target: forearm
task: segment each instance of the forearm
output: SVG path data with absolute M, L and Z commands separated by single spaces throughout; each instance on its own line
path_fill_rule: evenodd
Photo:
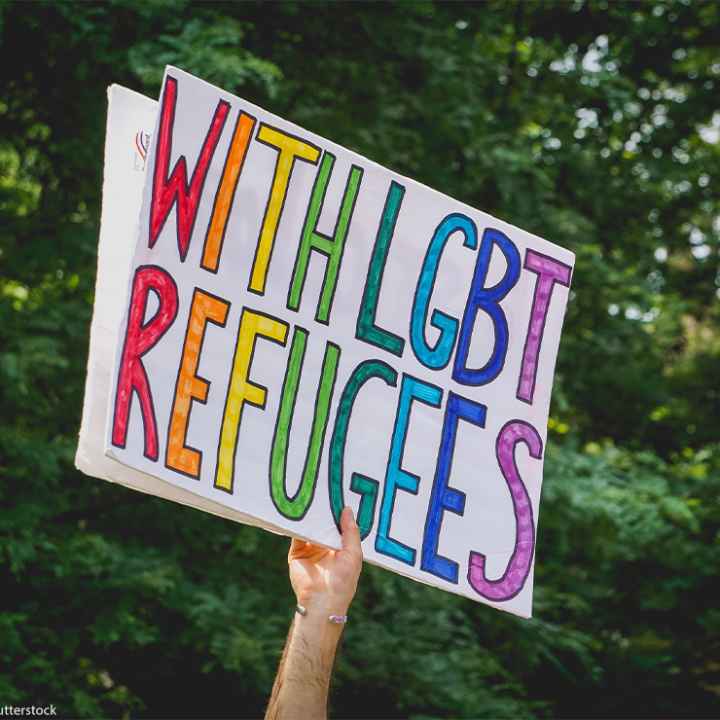
M 309 720 L 321 720 L 327 717 L 327 706 L 330 678 L 337 648 L 344 625 L 332 623 L 328 619 L 329 615 L 344 613 L 346 609 L 333 607 L 321 597 L 306 604 L 307 615 L 302 616 L 297 613 L 291 627 L 266 714 L 266 720 L 295 720 L 300 717 Z
M 343 622 L 332 622 L 330 618 L 339 619 L 346 615 L 355 593 L 362 565 L 362 551 L 360 533 L 350 508 L 345 507 L 340 517 L 342 548 L 335 550 L 295 538 L 291 542 L 288 558 L 291 583 L 298 602 L 305 610 L 295 615 L 277 675 L 266 714 L 266 720 L 326 720 L 330 679 L 337 648 L 344 626 Z

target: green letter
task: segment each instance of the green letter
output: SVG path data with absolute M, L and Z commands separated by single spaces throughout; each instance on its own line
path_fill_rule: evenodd
M 271 453 L 270 482 L 271 496 L 277 510 L 288 519 L 299 520 L 305 516 L 314 496 L 320 457 L 324 441 L 330 405 L 333 393 L 340 353 L 340 348 L 331 342 L 327 343 L 316 401 L 313 422 L 300 487 L 292 498 L 288 497 L 286 490 L 288 436 L 291 429 L 299 382 L 305 355 L 308 333 L 304 328 L 297 327 L 294 332 L 290 355 L 286 371 Z
M 350 171 L 333 237 L 319 233 L 316 228 L 321 211 L 329 179 L 336 157 L 325 151 L 317 174 L 309 205 L 293 272 L 287 303 L 288 309 L 298 311 L 306 276 L 311 251 L 315 250 L 328 257 L 320 299 L 317 306 L 316 320 L 327 325 L 336 287 L 337 277 L 344 251 L 346 236 L 363 174 L 363 170 L 354 164 Z
M 339 529 L 340 516 L 344 506 L 343 487 L 343 467 L 348 425 L 356 397 L 363 385 L 370 379 L 376 377 L 383 379 L 389 385 L 395 387 L 397 383 L 397 372 L 385 362 L 378 360 L 369 360 L 361 363 L 356 367 L 349 379 L 343 392 L 338 408 L 333 435 L 330 446 L 329 487 L 331 508 Z M 363 540 L 370 532 L 374 522 L 374 512 L 378 494 L 378 481 L 357 473 L 352 473 L 350 489 L 361 496 L 357 520 Z
M 375 321 L 378 299 L 387 257 L 405 190 L 401 185 L 392 180 L 388 193 L 378 229 L 356 327 L 356 338 L 360 339 L 401 357 L 404 349 L 404 339 L 376 325 Z

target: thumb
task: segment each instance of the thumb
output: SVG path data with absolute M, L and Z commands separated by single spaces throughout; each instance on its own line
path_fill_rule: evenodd
M 342 545 L 343 550 L 362 556 L 362 549 L 359 529 L 353 515 L 351 507 L 345 507 L 342 512 L 341 517 Z

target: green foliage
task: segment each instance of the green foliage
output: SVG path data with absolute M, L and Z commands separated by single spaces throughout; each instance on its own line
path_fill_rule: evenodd
M 435 188 L 574 249 L 578 260 L 559 361 L 549 438 L 536 570 L 536 618 L 525 622 L 370 567 L 366 568 L 339 660 L 332 706 L 337 717 L 713 717 L 720 701 L 720 621 L 715 588 L 720 544 L 720 460 L 719 205 L 715 187 L 720 168 L 717 103 L 720 68 L 717 50 L 718 4 L 670 0 L 639 4 L 598 2 L 453 4 L 408 2 L 390 4 L 150 2 L 0 2 L 0 497 L 4 511 L 0 516 L 0 704 L 55 703 L 65 716 L 256 717 L 262 713 L 292 609 L 285 565 L 286 540 L 79 475 L 72 463 L 80 414 L 98 228 L 106 85 L 116 81 L 156 96 L 164 62 L 174 63 Z
M 232 19 L 219 23 L 210 18 L 210 22 L 195 18 L 183 24 L 178 17 L 176 32 L 159 35 L 132 48 L 129 54 L 130 68 L 146 86 L 157 86 L 161 82 L 165 66 L 169 64 L 182 67 L 192 67 L 197 74 L 210 82 L 229 90 L 235 90 L 245 86 L 254 84 L 260 92 L 272 98 L 276 94 L 282 75 L 279 68 L 271 62 L 262 60 L 241 47 L 247 25 Z

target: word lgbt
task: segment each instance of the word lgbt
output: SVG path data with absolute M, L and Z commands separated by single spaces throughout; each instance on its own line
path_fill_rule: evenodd
M 380 297 L 393 297 L 386 269 L 409 183 L 387 172 L 382 209 L 372 220 L 373 234 L 365 239 L 372 250 L 365 268 L 343 266 L 367 167 L 350 165 L 331 236 L 318 230 L 338 157 L 329 150 L 263 120 L 224 99 L 217 100 L 209 123 L 195 129 L 197 153 L 172 155 L 183 83 L 167 72 L 151 152 L 140 233 L 141 259 L 133 268 L 110 414 L 109 445 L 126 449 L 133 417 L 140 421 L 144 461 L 199 484 L 208 492 L 242 496 L 251 481 L 268 492 L 281 527 L 301 522 L 318 498 L 316 490 L 326 482 L 327 501 L 336 524 L 349 496 L 358 502 L 357 516 L 363 540 L 374 532 L 374 552 L 453 585 L 459 583 L 460 566 L 476 595 L 493 602 L 504 602 L 521 592 L 532 566 L 535 540 L 535 512 L 515 454 L 522 445 L 531 462 L 542 462 L 544 432 L 526 419 L 510 416 L 494 437 L 482 440 L 493 445 L 495 470 L 501 474 L 514 512 L 515 540 L 502 575 L 492 578 L 481 550 L 471 550 L 463 557 L 445 557 L 440 550 L 446 513 L 463 517 L 469 496 L 451 483 L 451 470 L 461 421 L 482 437 L 493 409 L 473 396 L 473 389 L 484 388 L 511 372 L 506 360 L 513 335 L 522 333 L 522 357 L 513 369 L 511 402 L 533 406 L 547 320 L 554 294 L 570 285 L 572 266 L 536 249 L 520 249 L 507 233 L 491 226 L 480 230 L 467 212 L 447 211 L 414 243 L 425 256 L 414 279 L 405 337 L 378 320 Z M 234 274 L 235 295 L 220 296 L 212 278 L 224 270 L 223 256 L 237 239 L 228 229 L 232 217 L 248 212 L 235 201 L 236 190 L 254 153 L 275 153 L 273 174 L 253 181 L 265 208 L 257 233 L 245 240 L 252 262 L 246 272 Z M 386 469 L 383 481 L 355 471 L 347 478 L 347 454 L 361 428 L 350 423 L 355 406 L 370 389 L 377 402 L 393 407 L 394 427 L 381 452 Z M 299 390 L 311 364 L 305 362 L 311 345 L 322 343 L 313 407 L 306 410 L 309 438 L 297 491 L 288 492 L 288 455 L 294 433 L 303 425 L 293 418 L 307 401 Z M 438 415 L 433 429 L 438 449 L 433 477 L 424 479 L 405 468 L 406 444 L 413 423 L 412 408 Z M 447 249 L 461 250 L 473 264 L 462 313 L 439 309 L 443 297 L 436 287 Z M 432 483 L 414 546 L 399 540 L 392 530 L 400 492 L 417 496 L 421 484 Z M 259 421 L 274 425 L 263 480 L 247 477 L 238 448 L 243 435 L 252 438 Z M 312 165 L 317 171 L 294 228 L 295 248 L 277 242 L 280 225 L 288 223 L 294 173 Z M 147 363 L 178 323 L 183 339 L 164 378 L 148 371 Z M 216 408 L 214 441 L 201 448 L 192 446 L 193 407 Z M 342 270 L 364 277 L 352 311 L 335 306 Z M 504 309 L 521 279 L 534 286 L 521 323 Z M 266 363 L 260 357 L 286 357 L 275 386 L 257 381 Z M 270 282 L 280 254 L 291 256 L 292 269 L 282 289 Z M 214 338 L 212 367 L 223 368 L 225 374 L 206 377 L 204 346 L 210 332 Z M 164 409 L 158 407 L 156 386 L 171 374 L 174 388 Z M 482 326 L 483 363 L 472 362 L 472 337 Z M 284 311 L 271 313 L 264 301 L 281 293 Z M 307 281 L 314 262 L 325 270 L 319 283 Z M 339 327 L 354 328 L 353 338 L 340 340 L 331 334 Z M 357 359 L 360 344 L 368 356 L 343 368 L 347 357 Z M 299 322 L 301 308 L 311 306 L 313 318 Z M 275 407 L 273 420 L 259 420 Z M 554 347 L 545 358 L 554 364 Z M 406 372 L 410 360 L 419 371 Z

